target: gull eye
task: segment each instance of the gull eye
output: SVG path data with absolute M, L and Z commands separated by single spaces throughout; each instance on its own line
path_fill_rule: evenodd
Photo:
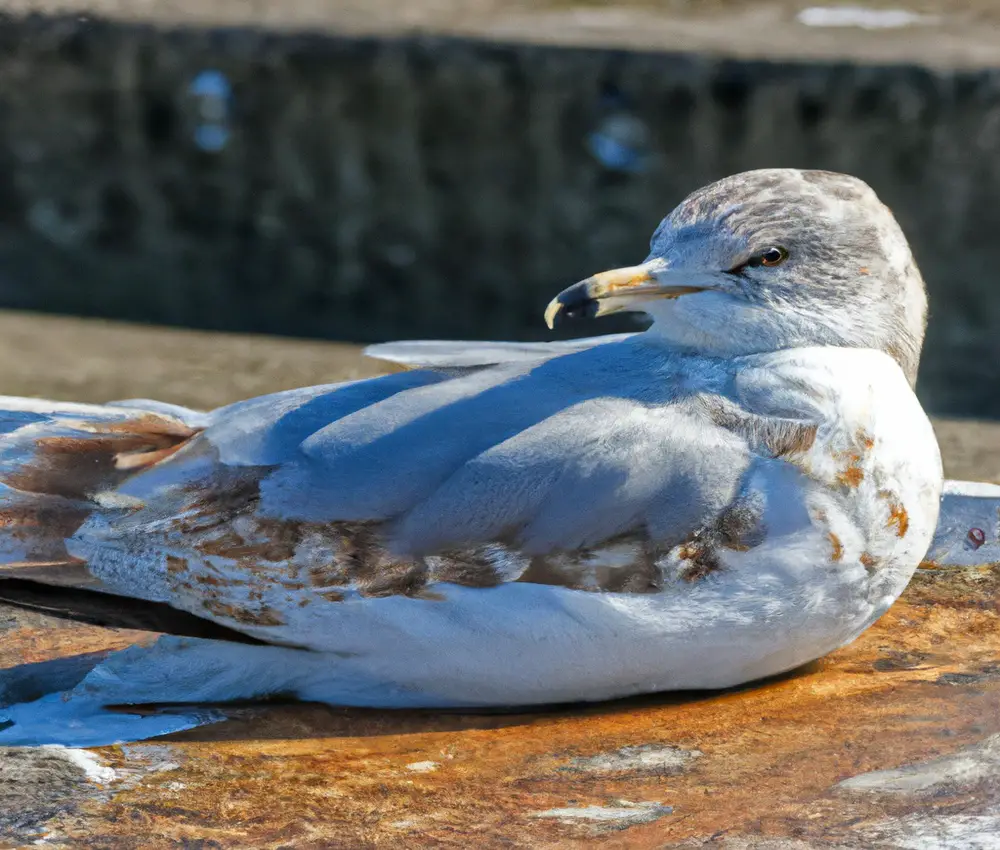
M 770 267 L 778 265 L 783 262 L 788 258 L 788 252 L 784 247 L 774 246 L 766 249 L 759 255 L 761 265 Z
M 773 246 L 755 254 L 749 259 L 728 271 L 729 274 L 740 276 L 744 276 L 747 268 L 758 268 L 762 266 L 775 266 L 780 264 L 788 258 L 789 254 L 785 248 L 778 246 Z

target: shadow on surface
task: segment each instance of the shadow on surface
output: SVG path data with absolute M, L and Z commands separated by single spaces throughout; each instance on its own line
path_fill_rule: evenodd
M 357 738 L 377 736 L 517 727 L 561 718 L 619 714 L 669 706 L 684 706 L 773 684 L 819 670 L 823 661 L 817 661 L 781 675 L 725 690 L 664 692 L 602 702 L 558 704 L 543 706 L 472 709 L 376 709 L 339 707 L 287 698 L 223 703 L 190 703 L 107 706 L 109 711 L 142 716 L 220 712 L 228 718 L 224 721 L 160 737 L 155 740 L 206 742 L 344 737 Z M 70 690 L 80 683 L 91 670 L 107 658 L 109 652 L 94 652 L 16 666 L 0 672 L 0 706 L 31 702 L 47 694 Z
M 209 742 L 344 737 L 351 738 L 520 727 L 565 718 L 603 715 L 607 716 L 673 706 L 686 706 L 779 683 L 818 671 L 823 666 L 821 660 L 812 662 L 787 673 L 728 689 L 713 691 L 682 691 L 658 693 L 601 702 L 560 704 L 545 706 L 494 708 L 490 709 L 396 710 L 339 707 L 279 699 L 262 702 L 209 706 L 221 710 L 229 717 L 226 721 L 160 737 L 158 741 Z M 185 706 L 148 706 L 149 711 L 183 711 Z M 133 706 L 121 710 L 135 711 Z

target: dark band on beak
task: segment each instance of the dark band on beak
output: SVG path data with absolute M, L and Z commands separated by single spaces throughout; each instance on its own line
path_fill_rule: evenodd
M 592 297 L 588 279 L 577 283 L 566 289 L 555 298 L 546 312 L 546 318 L 551 322 L 550 326 L 554 328 L 563 324 L 566 320 L 587 319 L 595 318 L 598 313 L 599 304 L 597 299 Z

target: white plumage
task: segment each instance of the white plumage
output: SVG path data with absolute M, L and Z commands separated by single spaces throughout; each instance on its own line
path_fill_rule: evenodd
M 370 354 L 416 368 L 382 378 L 278 393 L 203 414 L 144 402 L 92 408 L 0 399 L 7 433 L 0 447 L 0 494 L 16 527 L 1 544 L 7 572 L 166 605 L 272 646 L 172 637 L 108 660 L 63 696 L 12 709 L 8 740 L 38 741 L 60 714 L 77 712 L 76 744 L 143 736 L 205 720 L 209 715 L 139 720 L 127 731 L 99 709 L 104 703 L 244 699 L 280 692 L 341 704 L 401 707 L 505 706 L 602 699 L 652 691 L 730 686 L 793 668 L 852 640 L 893 604 L 932 542 L 943 482 L 934 433 L 912 390 L 926 309 L 922 282 L 892 216 L 859 180 L 821 172 L 765 171 L 730 178 L 691 196 L 659 227 L 644 265 L 598 276 L 568 289 L 550 307 L 549 318 L 639 308 L 655 318 L 647 332 L 548 344 L 400 343 L 371 348 Z

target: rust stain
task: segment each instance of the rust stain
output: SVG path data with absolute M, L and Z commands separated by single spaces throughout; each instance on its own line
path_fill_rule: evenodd
M 880 490 L 877 495 L 888 502 L 889 508 L 889 517 L 886 525 L 891 528 L 895 525 L 897 536 L 902 539 L 908 532 L 909 522 L 908 514 L 903 505 L 899 502 L 897 494 L 887 490 Z
M 145 644 L 155 640 L 156 634 L 137 630 L 111 629 L 78 623 L 68 624 L 50 620 L 48 625 L 36 625 L 37 616 L 18 612 L 14 614 L 15 621 L 30 618 L 32 625 L 20 626 L 4 631 L 0 647 L 0 669 L 9 669 L 20 665 L 48 661 L 69 656 L 122 649 L 134 644 Z M 12 609 L 4 608 L 5 614 Z
M 231 721 L 158 739 L 176 770 L 131 774 L 138 778 L 110 787 L 106 799 L 86 800 L 76 812 L 57 815 L 45 825 L 78 847 L 167 849 L 199 838 L 230 847 L 404 846 L 467 847 L 472 833 L 476 847 L 540 848 L 601 847 L 646 850 L 688 842 L 698 847 L 723 830 L 730 841 L 788 840 L 860 846 L 853 830 L 871 822 L 925 812 L 928 800 L 898 795 L 888 798 L 831 793 L 835 784 L 847 777 L 951 754 L 1000 731 L 1000 679 L 992 671 L 1000 658 L 1000 566 L 968 570 L 919 570 L 901 600 L 859 640 L 815 664 L 784 677 L 733 692 L 666 695 L 537 713 L 484 715 L 422 711 L 379 711 L 296 705 L 231 710 Z M 67 629 L 18 629 L 7 633 L 0 654 L 7 664 L 123 646 L 137 637 L 78 625 Z M 650 745 L 699 750 L 703 756 L 668 779 L 641 769 L 591 776 L 567 770 L 575 759 Z M 652 801 L 674 806 L 674 815 L 617 832 L 531 817 L 531 813 L 561 807 L 608 806 L 609 800 Z M 933 804 L 973 814 L 990 800 L 957 786 Z M 105 747 L 97 755 L 113 767 L 135 770 L 138 748 Z M 416 773 L 406 765 L 433 762 L 435 770 Z
M 836 479 L 841 485 L 853 488 L 859 487 L 865 477 L 865 473 L 862 467 L 866 456 L 874 448 L 875 442 L 874 438 L 865 428 L 861 427 L 856 430 L 853 436 L 854 446 L 847 450 L 834 451 L 834 456 L 837 460 L 845 462 L 845 467 L 837 474 Z
M 908 530 L 909 521 L 907 511 L 900 505 L 892 505 L 889 523 L 896 526 L 897 530 L 897 536 L 901 538 L 905 536 Z
M 838 536 L 832 532 L 829 532 L 828 535 L 832 548 L 831 560 L 834 562 L 840 562 L 843 557 L 844 551 L 842 543 Z
M 846 468 L 837 474 L 837 479 L 839 483 L 845 486 L 853 488 L 857 488 L 865 478 L 864 470 L 860 467 L 861 457 L 858 453 L 847 453 L 848 464 Z
M 878 564 L 878 559 L 867 552 L 863 552 L 859 558 L 860 563 L 864 566 L 866 570 L 870 573 L 874 572 Z
M 865 276 L 866 276 L 870 275 L 870 271 L 868 267 L 859 267 L 859 274 Z

